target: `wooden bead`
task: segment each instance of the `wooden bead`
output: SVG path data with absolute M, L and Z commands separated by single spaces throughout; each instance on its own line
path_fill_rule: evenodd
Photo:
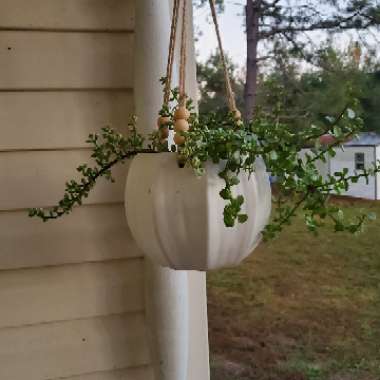
M 179 119 L 175 121 L 175 125 L 174 128 L 175 132 L 187 132 L 189 129 L 189 123 L 184 119 Z
M 241 120 L 242 116 L 241 112 L 237 109 L 236 108 L 233 112 L 233 117 L 234 115 L 235 120 Z
M 176 145 L 183 145 L 185 141 L 185 137 L 183 136 L 178 133 L 176 133 L 174 137 L 174 141 Z
M 174 114 L 174 119 L 177 120 L 181 119 L 188 120 L 190 117 L 190 112 L 186 107 L 182 106 L 181 106 L 177 108 Z
M 161 127 L 160 130 L 160 136 L 163 140 L 164 139 L 168 138 L 169 134 L 169 128 L 167 127 Z
M 166 116 L 160 116 L 157 121 L 157 123 L 159 127 L 164 125 L 168 125 L 169 124 L 171 120 L 170 117 Z

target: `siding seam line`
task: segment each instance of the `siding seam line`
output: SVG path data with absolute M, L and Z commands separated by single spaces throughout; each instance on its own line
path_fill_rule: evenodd
M 0 32 L 20 32 L 53 33 L 92 33 L 96 34 L 100 33 L 109 34 L 135 34 L 135 28 L 121 28 L 117 29 L 101 28 L 96 29 L 90 28 L 68 28 L 38 27 L 0 27 Z
M 66 147 L 58 148 L 60 147 L 54 148 L 55 147 L 49 148 L 36 148 L 16 149 L 11 149 L 13 148 L 7 149 L 0 149 L 0 154 L 5 153 L 19 153 L 40 152 L 64 152 L 68 151 L 72 152 L 79 151 L 91 151 L 92 148 L 89 146 L 80 146 L 76 147 Z
M 76 206 L 73 210 L 74 211 L 80 207 L 82 208 L 87 207 L 93 207 L 100 206 L 104 207 L 113 206 L 124 206 L 124 202 L 122 201 L 108 201 L 110 202 L 89 203 L 84 203 L 84 204 L 80 206 Z M 16 213 L 23 212 L 27 213 L 28 209 L 33 207 L 32 205 L 31 207 L 23 208 L 0 209 L 0 215 L 3 213 Z M 50 208 L 55 206 L 53 205 L 50 205 L 46 206 L 39 206 L 42 208 Z M 27 214 L 26 217 L 28 217 Z
M 38 87 L 34 87 L 26 88 L 28 87 L 13 88 L 9 88 L 5 87 L 0 89 L 0 93 L 4 93 L 8 92 L 10 93 L 25 92 L 83 92 L 124 92 L 133 93 L 133 87 L 127 87 L 120 87 L 48 87 L 44 88 Z
M 141 254 L 138 256 L 122 257 L 118 257 L 107 259 L 96 261 L 95 260 L 75 262 L 68 263 L 54 264 L 50 264 L 35 266 L 31 266 L 12 268 L 6 269 L 8 268 L 0 268 L 0 277 L 4 273 L 24 271 L 42 270 L 47 270 L 51 268 L 72 267 L 83 265 L 92 264 L 111 264 L 111 263 L 124 261 L 127 262 L 134 261 L 138 262 L 144 260 L 144 256 Z
M 21 325 L 4 327 L 0 327 L 0 335 L 2 331 L 13 330 L 24 328 L 29 328 L 39 326 L 51 325 L 56 324 L 62 324 L 70 322 L 83 321 L 102 320 L 109 318 L 117 317 L 138 316 L 144 317 L 144 309 L 137 309 L 139 310 L 125 312 L 101 315 L 98 315 L 90 317 L 74 318 L 73 319 L 59 320 L 44 322 L 33 323 Z
M 150 362 L 149 364 L 135 365 L 119 368 L 113 368 L 109 370 L 90 372 L 88 372 L 74 375 L 67 377 L 51 378 L 46 380 L 69 380 L 76 377 L 81 376 L 86 376 L 100 374 L 110 373 L 127 370 L 143 369 L 147 369 L 151 368 Z

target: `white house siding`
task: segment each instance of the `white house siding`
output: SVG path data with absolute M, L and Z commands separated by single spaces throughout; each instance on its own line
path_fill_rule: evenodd
M 46 224 L 26 218 L 26 208 L 37 206 L 51 206 L 60 199 L 65 181 L 75 175 L 75 164 L 88 160 L 89 152 L 84 142 L 88 133 L 110 123 L 120 129 L 124 128 L 133 109 L 134 0 L 0 0 L 0 306 L 0 380 L 53 380 L 62 378 L 75 380 L 148 380 L 152 378 L 146 332 L 143 287 L 143 260 L 127 229 L 123 207 L 123 190 L 126 168 L 118 169 L 116 186 L 101 184 L 84 206 L 62 220 Z
M 329 173 L 329 164 L 330 158 L 327 158 L 326 162 L 321 161 L 317 161 L 316 164 L 315 164 L 319 172 L 322 176 L 324 178 L 326 178 Z M 312 149 L 302 149 L 300 153 L 300 156 L 302 160 L 305 160 L 305 155 L 308 154 L 312 156 L 313 154 L 311 150 Z
M 336 149 L 337 155 L 330 160 L 330 172 L 332 175 L 336 172 L 340 172 L 345 168 L 349 169 L 349 174 L 355 174 L 355 153 L 364 153 L 365 157 L 365 168 L 371 168 L 375 159 L 375 147 L 357 146 L 346 146 L 343 151 L 340 149 Z M 376 186 L 375 181 L 376 183 L 375 177 L 369 177 L 368 185 L 363 177 L 357 184 L 351 184 L 350 189 L 344 194 L 346 195 L 368 199 L 375 199 L 376 195 L 375 193 Z

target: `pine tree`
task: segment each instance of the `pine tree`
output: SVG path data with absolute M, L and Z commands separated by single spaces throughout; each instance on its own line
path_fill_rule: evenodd
M 247 55 L 245 89 L 244 99 L 245 103 L 245 118 L 252 119 L 257 102 L 257 98 L 259 63 L 265 59 L 275 58 L 277 48 L 286 45 L 299 58 L 309 61 L 313 58 L 313 53 L 310 49 L 316 32 L 326 32 L 331 35 L 352 31 L 360 35 L 380 26 L 380 5 L 378 0 L 292 0 L 285 1 L 279 0 L 245 0 L 241 2 L 245 9 L 245 23 L 247 39 Z M 263 57 L 259 55 L 259 44 L 265 44 L 266 52 Z M 223 12 L 224 0 L 218 0 L 219 9 Z M 197 0 L 202 5 L 207 4 L 209 0 Z

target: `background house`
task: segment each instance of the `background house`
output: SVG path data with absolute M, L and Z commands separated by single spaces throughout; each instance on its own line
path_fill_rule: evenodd
M 350 174 L 373 167 L 373 163 L 377 162 L 380 158 L 380 135 L 375 133 L 365 132 L 358 135 L 360 136 L 344 144 L 344 149 L 336 149 L 336 157 L 330 158 L 328 163 L 329 167 L 328 171 L 331 175 L 335 172 L 340 171 L 344 168 L 348 169 Z M 358 183 L 352 185 L 345 195 L 367 199 L 380 200 L 380 176 L 378 172 L 376 175 L 368 178 L 368 182 L 363 178 L 358 181 Z
M 380 135 L 372 132 L 363 132 L 356 138 L 349 141 L 344 144 L 343 149 L 339 148 L 335 148 L 336 156 L 328 158 L 326 163 L 320 162 L 318 164 L 320 172 L 323 176 L 332 175 L 336 172 L 340 172 L 346 167 L 349 171 L 349 175 L 354 175 L 356 172 L 373 167 L 373 163 L 380 160 Z M 380 174 L 378 173 L 374 176 L 370 176 L 367 181 L 362 177 L 358 182 L 351 185 L 348 191 L 341 195 L 345 195 L 360 198 L 376 200 L 380 200 Z M 309 150 L 304 150 L 303 153 L 307 152 Z

